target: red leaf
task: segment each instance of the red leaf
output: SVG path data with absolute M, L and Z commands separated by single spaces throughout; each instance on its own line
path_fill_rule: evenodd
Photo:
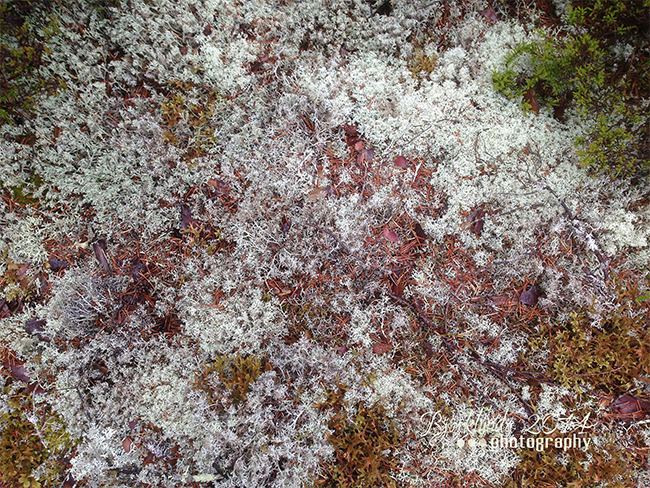
M 373 350 L 375 354 L 382 354 L 386 353 L 392 349 L 392 345 L 389 343 L 375 343 L 373 346 Z
M 364 142 L 362 141 L 357 141 L 354 146 L 356 151 L 359 152 L 363 150 L 365 146 Z
M 394 165 L 399 167 L 406 168 L 408 167 L 408 164 L 406 158 L 402 156 L 397 156 L 394 160 Z
M 390 230 L 388 227 L 384 227 L 383 232 L 384 237 L 390 241 L 395 243 L 399 241 L 399 238 L 395 232 Z

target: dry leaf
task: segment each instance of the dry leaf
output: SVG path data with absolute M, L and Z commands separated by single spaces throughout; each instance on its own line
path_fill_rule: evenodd
M 106 272 L 110 275 L 112 274 L 112 270 L 107 258 L 106 251 L 106 242 L 104 239 L 100 239 L 93 243 L 93 248 L 95 255 L 98 260 L 102 265 Z
M 418 240 L 418 244 L 422 244 L 426 239 L 426 235 L 424 231 L 419 223 L 416 223 L 413 230 Z
M 323 188 L 317 187 L 311 191 L 307 194 L 307 199 L 311 200 L 315 200 L 326 197 L 327 192 L 327 188 Z
M 289 219 L 285 216 L 283 216 L 281 221 L 280 224 L 281 231 L 286 234 L 290 229 L 292 224 L 291 220 Z
M 364 142 L 363 141 L 359 141 L 355 143 L 354 147 L 357 152 L 359 152 L 363 150 L 365 146 Z
M 122 443 L 124 451 L 127 453 L 129 453 L 131 449 L 132 443 L 132 441 L 130 437 L 128 435 L 123 441 Z
M 532 111 L 537 115 L 539 114 L 539 107 L 538 102 L 535 95 L 536 95 L 535 88 L 531 86 L 524 94 L 524 100 L 526 100 L 530 106 Z
M 643 418 L 648 411 L 650 411 L 650 403 L 646 401 L 637 398 L 629 394 L 625 394 L 621 396 L 613 403 L 612 408 L 614 410 L 616 417 L 625 420 L 637 420 Z
M 538 300 L 538 291 L 537 286 L 533 284 L 528 290 L 521 293 L 520 300 L 521 303 L 528 306 L 533 307 L 537 304 Z
M 394 160 L 394 165 L 399 167 L 406 168 L 408 167 L 408 164 L 406 158 L 402 156 L 397 156 Z
M 467 217 L 466 221 L 461 227 L 464 229 L 468 229 L 479 237 L 481 235 L 483 227 L 483 218 L 485 214 L 484 210 L 480 208 L 473 210 Z
M 373 350 L 375 354 L 382 354 L 386 353 L 392 349 L 392 345 L 389 343 L 375 343 L 373 346 Z
M 56 258 L 52 257 L 48 261 L 50 268 L 53 272 L 57 272 L 68 267 L 68 263 L 65 261 L 60 260 Z
M 184 46 L 180 48 L 180 52 L 182 55 L 186 55 L 188 51 L 188 46 Z
M 484 17 L 491 21 L 496 22 L 500 20 L 497 15 L 493 8 L 489 8 L 480 13 L 484 16 Z
M 383 232 L 384 237 L 390 241 L 395 243 L 399 241 L 399 238 L 395 232 L 390 230 L 388 227 L 384 227 Z

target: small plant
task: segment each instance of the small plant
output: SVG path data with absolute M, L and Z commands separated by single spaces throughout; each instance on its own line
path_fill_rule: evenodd
M 429 78 L 432 72 L 434 71 L 437 64 L 437 58 L 434 56 L 427 56 L 423 50 L 417 50 L 414 55 L 409 64 L 409 70 L 413 78 L 418 81 L 418 85 L 424 80 Z
M 568 31 L 555 36 L 538 30 L 540 41 L 521 42 L 507 55 L 501 70 L 493 72 L 493 83 L 496 90 L 511 98 L 523 97 L 522 108 L 537 112 L 537 104 L 553 107 L 555 116 L 561 119 L 566 108 L 573 105 L 584 120 L 595 122 L 586 136 L 576 138 L 575 142 L 582 166 L 597 172 L 607 172 L 615 176 L 631 177 L 645 175 L 650 168 L 650 146 L 647 141 L 650 128 L 650 109 L 647 102 L 647 95 L 650 90 L 650 53 L 645 35 L 650 9 L 650 0 L 623 2 L 619 0 L 591 0 L 584 2 L 573 2 L 567 15 Z M 621 49 L 621 45 L 631 49 L 631 54 Z M 522 69 L 522 64 L 528 66 L 528 70 Z
M 334 414 L 327 424 L 332 433 L 327 438 L 334 448 L 334 461 L 327 466 L 327 475 L 316 482 L 318 486 L 351 488 L 356 487 L 397 486 L 389 475 L 394 465 L 393 456 L 395 449 L 400 445 L 398 432 L 386 415 L 384 408 L 379 404 L 369 407 L 362 401 L 356 405 L 354 414 L 350 417 L 345 407 L 344 398 L 346 385 L 337 385 L 336 390 L 329 391 L 325 400 L 318 405 L 320 411 L 333 410 Z
M 592 441 L 588 449 L 578 448 L 572 448 L 565 451 L 562 447 L 556 447 L 555 440 L 563 441 L 568 436 L 555 431 L 542 438 L 549 447 L 539 451 L 533 449 L 525 448 L 518 451 L 521 460 L 512 476 L 501 487 L 506 488 L 568 487 L 583 488 L 598 486 L 604 486 L 622 488 L 632 488 L 638 485 L 631 474 L 642 470 L 639 460 L 635 458 L 631 452 L 621 449 L 612 442 L 596 447 Z
M 197 387 L 207 393 L 209 402 L 213 404 L 219 399 L 214 390 L 215 385 L 211 383 L 210 379 L 215 373 L 221 382 L 231 393 L 230 402 L 235 405 L 239 405 L 245 402 L 251 385 L 256 381 L 263 372 L 272 369 L 271 365 L 263 359 L 260 359 L 253 356 L 245 356 L 237 355 L 236 357 L 222 356 L 218 357 L 215 361 L 206 368 L 202 374 L 198 376 L 195 383 Z
M 634 289 L 628 290 L 619 284 L 619 298 L 623 304 L 618 310 L 609 314 L 604 320 L 601 328 L 592 327 L 588 314 L 583 310 L 574 310 L 568 323 L 550 332 L 548 337 L 540 343 L 539 338 L 532 341 L 538 349 L 543 342 L 551 353 L 548 374 L 556 381 L 567 387 L 574 388 L 583 385 L 601 390 L 609 394 L 626 392 L 633 388 L 636 380 L 646 383 L 650 381 L 650 332 L 647 328 L 647 317 L 639 313 L 639 306 L 634 298 L 639 294 Z
M 32 394 L 25 390 L 12 396 L 8 403 L 10 410 L 0 416 L 2 428 L 0 432 L 0 481 L 7 487 L 34 488 L 59 486 L 66 474 L 65 460 L 73 449 L 75 444 L 70 438 L 58 416 L 52 412 L 49 406 L 42 407 L 43 411 L 38 416 L 38 426 L 26 419 L 27 412 L 32 410 Z M 10 387 L 5 387 L 5 394 L 9 393 Z M 38 468 L 38 475 L 35 474 Z

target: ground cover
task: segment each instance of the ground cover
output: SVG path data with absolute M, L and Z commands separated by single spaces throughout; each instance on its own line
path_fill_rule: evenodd
M 348 486 L 643 486 L 648 485 L 650 309 L 648 197 L 647 2 L 326 2 L 25 0 L 3 2 L 1 129 L 0 330 L 0 482 L 5 486 Z

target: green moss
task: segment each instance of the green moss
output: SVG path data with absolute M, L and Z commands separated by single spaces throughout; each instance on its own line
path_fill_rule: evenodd
M 547 374 L 559 383 L 570 388 L 577 388 L 581 386 L 598 389 L 607 393 L 620 393 L 628 391 L 635 387 L 635 381 L 650 382 L 650 332 L 647 328 L 647 314 L 641 313 L 640 306 L 635 300 L 639 295 L 638 290 L 619 285 L 618 290 L 622 306 L 605 317 L 601 328 L 592 327 L 587 311 L 580 309 L 571 313 L 571 318 L 567 324 L 558 325 L 555 330 L 548 331 L 548 335 L 531 340 L 534 349 L 543 350 L 548 349 L 551 353 Z
M 41 407 L 37 413 L 39 419 L 38 432 L 34 425 L 26 419 L 26 414 L 32 410 L 32 394 L 24 391 L 11 397 L 9 401 L 10 411 L 1 416 L 2 431 L 0 433 L 0 480 L 8 486 L 12 487 L 35 488 L 60 486 L 66 473 L 65 460 L 74 448 L 75 444 L 67 433 L 63 424 L 57 415 L 52 412 L 49 406 Z M 34 474 L 38 468 L 39 474 L 38 479 Z M 6 387 L 5 394 L 10 390 Z

